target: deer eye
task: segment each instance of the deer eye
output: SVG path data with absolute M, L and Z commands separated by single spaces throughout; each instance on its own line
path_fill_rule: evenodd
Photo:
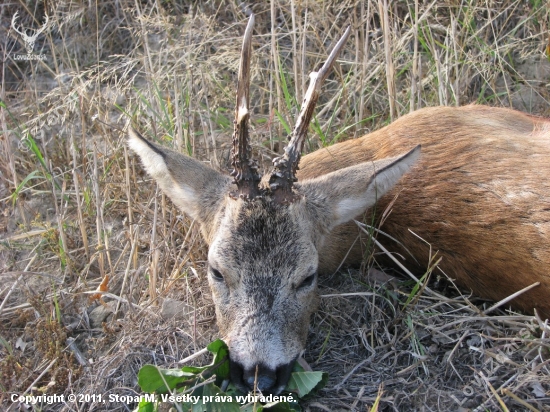
M 297 288 L 297 290 L 301 290 L 306 289 L 310 287 L 314 284 L 317 277 L 317 272 L 314 273 L 304 279 L 303 280 Z
M 210 267 L 210 273 L 213 279 L 220 282 L 224 281 L 224 278 L 222 274 L 217 269 Z

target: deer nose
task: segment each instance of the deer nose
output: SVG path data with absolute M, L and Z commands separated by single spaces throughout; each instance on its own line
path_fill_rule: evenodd
M 275 385 L 277 378 L 275 371 L 265 367 L 262 365 L 258 365 L 258 372 L 256 375 L 256 368 L 249 369 L 245 370 L 243 376 L 243 380 L 246 384 L 250 390 L 254 390 L 255 387 L 262 392 L 271 392 L 271 391 Z
M 290 377 L 295 360 L 285 364 L 272 368 L 260 363 L 254 366 L 249 366 L 245 367 L 241 363 L 233 361 L 230 357 L 230 378 L 233 383 L 242 393 L 247 393 L 256 389 L 262 392 L 263 395 L 268 395 L 270 394 L 277 395 L 283 391 Z

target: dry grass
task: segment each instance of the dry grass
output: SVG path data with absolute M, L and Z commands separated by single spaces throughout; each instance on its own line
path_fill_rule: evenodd
M 143 133 L 227 171 L 237 64 L 245 17 L 236 2 L 132 2 L 124 0 L 89 3 L 59 2 L 9 4 L 1 5 L 1 52 L 3 56 L 0 117 L 0 137 L 0 402 L 3 410 L 19 410 L 8 398 L 8 394 L 134 394 L 138 389 L 135 376 L 142 363 L 172 366 L 216 337 L 213 306 L 204 276 L 205 247 L 195 226 L 163 197 L 124 148 L 122 128 L 133 118 Z M 411 110 L 424 106 L 478 103 L 513 107 L 536 114 L 549 115 L 548 63 L 543 53 L 548 36 L 549 9 L 544 1 L 356 1 L 328 2 L 274 0 L 253 5 L 257 18 L 252 69 L 253 140 L 255 150 L 267 165 L 285 137 L 285 125 L 292 124 L 311 69 L 318 67 L 344 26 L 351 23 L 353 32 L 318 106 L 316 134 L 311 133 L 307 150 L 362 135 Z M 378 285 L 358 271 L 345 271 L 322 281 L 321 294 L 326 295 L 311 327 L 306 358 L 314 368 L 330 372 L 329 385 L 304 407 L 313 410 L 369 410 L 381 392 L 379 411 L 488 410 L 550 410 L 549 328 L 546 322 L 499 308 L 487 316 L 482 313 L 492 304 L 461 295 L 455 288 L 432 279 L 429 290 L 416 291 L 413 284 Z M 17 10 L 23 27 L 38 27 L 47 11 L 51 25 L 35 46 L 35 54 L 47 55 L 47 61 L 15 61 L 13 55 L 26 53 L 20 36 L 9 30 L 10 19 Z M 127 410 L 126 405 L 89 403 L 34 406 L 34 410 Z M 169 298 L 182 302 L 177 319 L 161 316 Z M 102 299 L 114 314 L 102 320 L 103 304 L 92 295 L 99 288 L 109 293 Z

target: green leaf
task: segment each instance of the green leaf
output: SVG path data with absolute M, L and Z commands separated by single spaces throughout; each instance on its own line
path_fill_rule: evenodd
M 223 340 L 219 339 L 217 339 L 209 344 L 206 349 L 215 355 L 219 352 L 219 351 L 224 349 L 227 350 L 227 346 Z
M 234 397 L 241 395 L 241 396 L 245 395 L 244 396 L 246 395 L 238 389 L 233 383 L 229 382 L 225 391 L 225 393 L 226 393 L 233 396 Z
M 219 384 L 229 377 L 229 353 L 227 345 L 221 340 L 216 340 L 207 346 L 207 350 L 213 354 L 213 360 L 209 365 L 201 367 L 187 366 L 180 369 L 163 369 L 153 365 L 144 365 L 138 373 L 138 383 L 144 392 L 155 393 L 165 393 L 175 389 L 181 390 L 204 380 L 207 376 L 216 375 L 216 383 L 211 383 L 200 385 L 193 390 L 192 394 L 200 397 L 201 401 L 195 404 L 180 403 L 181 410 L 196 412 L 300 412 L 301 408 L 297 399 L 307 395 L 324 386 L 329 376 L 325 373 L 304 371 L 300 364 L 295 364 L 289 383 L 285 391 L 291 392 L 284 395 L 288 401 L 261 403 L 241 405 L 235 396 L 242 395 L 233 384 L 229 384 L 226 391 L 222 393 Z M 134 412 L 154 412 L 158 405 L 144 403 Z M 263 401 L 273 400 L 270 396 Z
M 240 407 L 238 403 L 234 401 L 233 397 L 222 392 L 220 388 L 213 384 L 209 384 L 204 386 L 203 393 L 203 401 L 204 397 L 208 396 L 210 400 L 204 403 L 205 409 L 206 412 L 240 412 Z M 212 401 L 212 397 L 214 398 Z
M 264 405 L 263 410 L 267 412 L 267 411 L 272 412 L 288 412 L 301 411 L 301 409 L 297 403 L 279 402 L 272 402 Z
M 156 410 L 155 404 L 153 402 L 145 401 L 140 401 L 137 408 L 133 411 L 136 412 L 155 412 Z
M 210 365 L 201 367 L 189 366 L 185 366 L 180 369 L 181 371 L 197 375 L 198 374 L 199 374 L 210 367 Z
M 257 404 L 247 404 L 240 407 L 240 412 L 263 412 L 264 410 L 264 406 L 259 403 Z
M 27 135 L 25 139 L 24 138 L 24 142 L 31 151 L 35 154 L 43 168 L 47 171 L 48 169 L 43 156 L 34 138 L 31 134 L 32 133 L 27 133 Z
M 5 339 L 0 335 L 0 345 L 4 347 L 7 351 L 10 356 L 13 356 L 13 349 L 8 341 Z
M 326 383 L 328 379 L 328 374 L 323 372 L 293 372 L 287 385 L 285 391 L 293 392 L 297 394 L 299 398 L 301 398 L 309 394 L 322 388 Z
M 229 351 L 227 346 L 223 340 L 219 339 L 207 345 L 207 350 L 214 354 L 214 359 L 211 365 L 216 365 L 225 360 L 214 372 L 218 378 L 222 380 L 229 378 Z
M 275 113 L 281 124 L 285 130 L 288 135 L 290 135 L 292 131 L 291 127 L 289 125 L 285 120 L 282 115 L 279 111 L 275 109 Z
M 160 393 L 165 393 L 175 388 L 180 383 L 196 377 L 196 374 L 187 372 L 177 369 L 163 369 L 153 365 L 145 365 L 138 371 L 138 384 L 144 392 L 153 393 L 153 392 Z
M 30 180 L 41 178 L 39 179 L 44 179 L 44 178 L 39 171 L 34 171 L 27 175 L 11 195 L 12 199 L 12 203 L 14 206 L 18 196 L 21 191 Z

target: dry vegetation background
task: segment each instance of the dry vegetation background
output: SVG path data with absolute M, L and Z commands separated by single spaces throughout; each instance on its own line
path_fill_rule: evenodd
M 9 394 L 138 394 L 136 373 L 144 362 L 171 368 L 217 336 L 212 302 L 204 274 L 206 250 L 196 227 L 163 196 L 124 147 L 124 129 L 130 120 L 146 135 L 227 171 L 235 82 L 242 33 L 247 22 L 242 5 L 235 1 L 36 1 L 0 4 L 0 53 L 2 57 L 0 127 L 0 410 L 28 410 L 9 401 Z M 256 16 L 252 73 L 253 139 L 255 152 L 269 165 L 295 116 L 311 70 L 317 68 L 346 25 L 351 24 L 352 34 L 332 76 L 326 81 L 306 150 L 356 137 L 387 124 L 391 119 L 423 106 L 478 103 L 516 108 L 539 115 L 550 115 L 549 63 L 545 54 L 548 38 L 549 3 L 539 0 L 357 1 L 273 0 L 250 5 Z M 493 411 L 550 411 L 549 328 L 541 319 L 508 311 L 504 306 L 485 314 L 492 304 L 461 293 L 448 283 L 438 282 L 435 269 L 428 289 L 417 290 L 409 281 L 380 284 L 381 276 L 366 276 L 366 271 L 345 270 L 321 281 L 322 305 L 312 323 L 305 357 L 313 368 L 331 373 L 327 387 L 303 405 L 308 411 L 368 410 L 381 392 L 379 411 Z M 13 56 L 26 53 L 21 37 L 9 27 L 16 10 L 22 27 L 39 27 L 48 13 L 50 26 L 37 40 L 33 53 L 46 55 L 45 61 L 16 61 Z M 36 405 L 29 410 L 98 411 L 129 411 L 133 405 L 89 403 Z M 94 294 L 99 288 L 105 292 L 101 303 Z

